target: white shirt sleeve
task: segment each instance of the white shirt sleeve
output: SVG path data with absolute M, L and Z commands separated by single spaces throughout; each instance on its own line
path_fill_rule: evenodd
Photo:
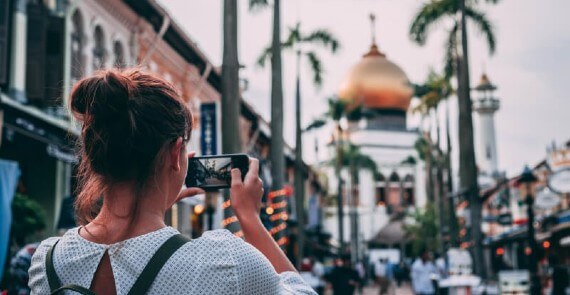
M 316 293 L 302 278 L 297 272 L 285 272 L 278 274 L 269 261 L 263 254 L 251 245 L 236 237 L 234 237 L 229 240 L 231 252 L 237 266 L 238 274 L 238 292 L 235 294 L 305 294 L 316 295 Z

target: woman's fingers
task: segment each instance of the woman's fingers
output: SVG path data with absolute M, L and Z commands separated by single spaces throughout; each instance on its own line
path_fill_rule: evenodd
M 243 184 L 241 176 L 241 172 L 239 169 L 235 168 L 231 170 L 231 187 L 233 187 L 242 186 Z
M 177 202 L 185 198 L 194 196 L 200 194 L 204 194 L 205 192 L 203 189 L 194 187 L 189 187 L 191 188 L 186 188 L 181 191 L 178 196 L 176 200 L 176 202 Z

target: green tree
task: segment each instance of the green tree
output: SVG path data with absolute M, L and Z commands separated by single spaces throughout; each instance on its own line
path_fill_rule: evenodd
M 433 204 L 429 203 L 424 209 L 417 209 L 412 213 L 408 215 L 407 221 L 403 226 L 407 236 L 411 238 L 412 244 L 413 254 L 417 256 L 421 255 L 421 251 L 424 249 L 431 251 L 436 251 L 438 248 L 438 242 L 437 235 L 439 230 L 436 221 L 436 211 Z
M 466 23 L 468 18 L 475 25 L 485 38 L 491 54 L 495 51 L 496 42 L 492 24 L 477 5 L 480 1 L 474 0 L 434 0 L 424 3 L 414 18 L 410 30 L 410 35 L 413 40 L 421 45 L 425 44 L 430 29 L 437 23 L 445 19 L 450 19 L 453 23 L 446 44 L 446 53 L 445 70 L 446 76 L 456 75 L 458 82 L 459 130 L 460 178 L 462 189 L 466 191 L 469 200 L 472 224 L 477 225 L 471 228 L 473 243 L 472 247 L 474 256 L 475 273 L 486 280 L 482 243 L 483 237 L 480 225 L 482 220 L 481 203 L 477 179 L 477 172 L 475 160 L 469 78 L 467 31 Z M 485 0 L 490 3 L 497 3 L 499 0 Z M 458 36 L 461 43 L 458 43 Z
M 306 34 L 300 30 L 300 23 L 297 23 L 295 27 L 289 28 L 289 33 L 286 39 L 281 43 L 281 48 L 288 51 L 292 50 L 296 52 L 297 59 L 296 80 L 296 134 L 295 157 L 295 176 L 294 181 L 297 218 L 299 225 L 298 241 L 300 258 L 304 256 L 303 249 L 304 251 L 304 204 L 305 200 L 304 191 L 305 170 L 303 166 L 302 149 L 301 105 L 301 93 L 300 64 L 302 59 L 308 62 L 312 72 L 314 85 L 319 88 L 322 84 L 323 67 L 314 47 L 324 47 L 330 50 L 331 53 L 336 53 L 339 46 L 338 40 L 328 31 L 323 29 L 319 29 Z M 258 65 L 264 66 L 267 59 L 271 57 L 272 51 L 272 47 L 267 47 L 258 59 Z M 298 264 L 302 260 L 298 259 Z
M 448 100 L 449 96 L 453 94 L 453 90 L 448 76 L 438 74 L 431 70 L 425 83 L 421 85 L 416 85 L 415 90 L 415 96 L 420 99 L 420 103 L 411 111 L 420 113 L 422 118 L 430 116 L 436 121 L 436 140 L 434 144 L 429 131 L 423 134 L 422 143 L 415 147 L 421 153 L 426 164 L 426 172 L 428 197 L 437 201 L 437 212 L 439 219 L 439 224 L 444 225 L 449 225 L 449 235 L 452 246 L 457 246 L 457 223 L 452 201 L 448 206 L 447 214 L 445 209 L 446 205 L 444 201 L 447 199 L 447 192 L 452 192 L 452 177 L 450 161 L 451 149 L 449 122 L 449 103 L 446 103 L 446 128 L 447 150 L 444 154 L 440 141 L 439 106 L 444 100 Z M 443 175 L 445 169 L 447 172 L 447 186 L 445 185 Z M 435 170 L 435 178 L 432 171 Z M 437 188 L 437 193 L 433 190 Z
M 239 120 L 240 114 L 239 70 L 238 52 L 237 45 L 237 30 L 238 26 L 237 9 L 237 1 L 233 0 L 224 0 L 223 13 L 223 51 L 222 74 L 222 118 L 222 131 L 223 135 L 222 146 L 222 152 L 227 154 L 232 153 L 237 153 L 242 151 L 242 146 L 240 138 Z M 240 230 L 237 222 L 229 223 L 227 228 L 234 233 Z M 224 211 L 224 218 L 229 218 L 233 216 L 233 212 L 229 206 Z M 227 190 L 224 195 L 225 201 L 229 200 L 229 193 Z
M 16 194 L 11 205 L 13 218 L 10 232 L 12 243 L 14 243 L 20 248 L 29 242 L 28 238 L 45 229 L 46 225 L 45 213 L 42 207 L 34 200 L 26 196 L 20 194 Z
M 344 130 L 341 125 L 341 121 L 344 119 L 350 122 L 357 122 L 364 118 L 369 117 L 372 115 L 361 106 L 355 106 L 336 97 L 328 98 L 328 109 L 321 117 L 314 120 L 305 130 L 307 131 L 320 128 L 324 126 L 328 123 L 332 123 L 334 126 L 335 134 L 336 156 L 334 159 L 335 173 L 337 177 L 337 196 L 336 201 L 337 205 L 338 225 L 339 236 L 341 251 L 345 251 L 344 238 L 344 228 L 343 221 L 344 217 L 343 210 L 342 187 L 343 183 L 341 175 L 342 168 L 346 162 L 345 157 L 346 152 L 344 148 L 343 138 L 347 130 Z

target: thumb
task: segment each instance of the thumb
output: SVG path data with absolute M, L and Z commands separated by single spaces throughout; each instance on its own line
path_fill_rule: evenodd
M 242 179 L 241 176 L 241 172 L 239 169 L 235 168 L 231 170 L 231 185 L 232 187 L 236 186 L 243 185 Z

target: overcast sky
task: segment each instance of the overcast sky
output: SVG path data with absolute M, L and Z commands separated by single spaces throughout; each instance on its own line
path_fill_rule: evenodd
M 534 164 L 545 157 L 545 147 L 555 140 L 560 144 L 570 139 L 570 115 L 570 100 L 565 90 L 570 84 L 570 19 L 566 16 L 570 8 L 570 0 L 504 0 L 496 6 L 481 6 L 495 25 L 497 40 L 497 53 L 490 57 L 484 42 L 474 27 L 470 27 L 470 56 L 472 84 L 477 82 L 484 68 L 498 88 L 496 92 L 501 101 L 501 108 L 495 116 L 500 168 L 512 174 L 520 171 L 525 163 Z M 424 81 L 430 68 L 441 69 L 446 23 L 436 26 L 425 47 L 420 47 L 411 42 L 407 34 L 411 20 L 423 1 L 417 0 L 282 0 L 282 35 L 286 36 L 286 28 L 300 21 L 305 32 L 324 27 L 331 32 L 341 41 L 341 50 L 334 56 L 324 51 L 320 53 L 326 71 L 322 88 L 317 91 L 311 84 L 307 67 L 302 72 L 303 78 L 303 121 L 305 125 L 326 110 L 326 98 L 335 93 L 351 67 L 357 63 L 370 46 L 370 27 L 368 14 L 376 13 L 376 36 L 380 49 L 406 72 L 410 80 L 417 83 Z M 269 119 L 270 107 L 270 71 L 254 65 L 262 49 L 270 43 L 272 23 L 270 10 L 254 13 L 248 12 L 247 1 L 241 0 L 239 4 L 239 50 L 240 62 L 247 67 L 241 74 L 251 82 L 245 96 L 265 118 Z M 159 0 L 216 66 L 220 65 L 222 57 L 222 0 Z M 288 143 L 294 143 L 294 59 L 292 54 L 284 53 L 285 134 Z M 313 150 L 315 134 L 304 136 L 305 156 L 309 162 L 316 160 Z M 452 112 L 452 124 L 457 125 L 456 112 Z M 408 124 L 413 128 L 418 122 L 412 118 Z M 327 134 L 319 134 L 321 143 Z M 452 99 L 451 105 L 454 110 L 457 103 Z M 454 125 L 451 132 L 458 133 Z

